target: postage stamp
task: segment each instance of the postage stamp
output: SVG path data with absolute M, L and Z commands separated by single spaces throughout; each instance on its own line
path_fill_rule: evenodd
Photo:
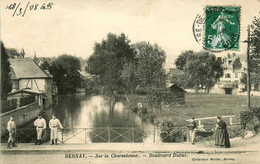
M 208 50 L 216 51 L 231 50 L 239 50 L 240 27 L 240 6 L 206 6 L 205 9 L 205 23 L 204 30 L 205 28 L 204 44 L 204 48 Z

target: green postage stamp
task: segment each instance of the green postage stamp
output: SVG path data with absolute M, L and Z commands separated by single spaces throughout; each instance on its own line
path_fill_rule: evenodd
M 239 50 L 240 27 L 240 11 L 241 11 L 239 6 L 206 6 L 205 11 L 205 32 L 204 45 L 205 49 L 211 50 L 213 51 L 234 50 Z

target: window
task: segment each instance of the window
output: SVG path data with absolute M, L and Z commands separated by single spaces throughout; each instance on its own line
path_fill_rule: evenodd
M 231 78 L 230 74 L 228 73 L 226 73 L 225 76 L 225 78 Z

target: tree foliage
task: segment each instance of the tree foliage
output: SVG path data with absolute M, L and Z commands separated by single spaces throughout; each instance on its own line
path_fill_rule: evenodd
M 77 88 L 80 88 L 81 86 L 81 80 L 79 71 L 80 69 L 81 68 L 79 59 L 73 56 L 65 54 L 59 56 L 56 61 L 54 61 L 50 67 L 49 71 L 53 76 L 53 80 L 56 84 L 58 89 L 58 93 L 61 94 L 65 94 L 76 93 Z
M 8 57 L 12 59 L 19 58 L 24 58 L 25 57 L 25 53 L 23 48 L 19 54 L 17 50 L 18 49 L 12 48 L 6 48 L 6 53 L 10 56 Z
M 184 57 L 186 58 L 185 65 L 181 67 L 179 66 L 177 67 L 182 68 L 183 68 L 185 75 L 185 77 L 183 74 L 183 78 L 186 78 L 186 86 L 189 87 L 195 87 L 193 88 L 197 89 L 200 87 L 204 87 L 208 91 L 223 74 L 222 62 L 221 58 L 217 58 L 215 55 L 208 53 L 210 52 L 200 51 L 202 52 L 194 53 L 189 53 L 189 56 Z M 183 52 L 180 56 L 184 56 Z
M 10 64 L 8 58 L 9 60 L 9 57 L 7 53 L 3 42 L 1 40 L 1 100 L 6 100 L 7 94 L 8 93 L 10 92 L 12 88 L 10 72 L 11 72 Z
M 260 51 L 260 18 L 257 18 L 255 17 L 251 25 L 251 28 L 252 30 L 250 38 L 251 42 L 250 41 L 251 45 L 250 44 L 252 51 L 253 54 L 258 56 L 259 59 Z
M 257 85 L 257 87 L 260 83 L 260 18 L 257 18 L 255 17 L 251 25 L 251 29 L 250 44 L 251 51 L 250 58 L 250 66 L 249 70 L 251 74 L 250 77 L 250 81 L 253 81 L 250 83 Z
M 125 90 L 129 92 L 129 91 L 132 92 L 136 89 L 136 87 L 138 84 L 138 82 L 136 68 L 136 63 L 132 62 L 130 63 L 126 63 L 123 65 L 123 69 L 121 73 L 121 76 L 124 87 L 125 85 Z
M 135 68 L 136 77 L 138 81 L 138 85 L 141 87 L 148 87 L 148 88 L 152 87 L 156 87 L 161 88 L 165 87 L 166 79 L 166 74 L 164 68 L 163 70 L 163 66 L 165 62 L 166 56 L 164 51 L 156 44 L 152 45 L 146 42 L 139 42 L 134 45 L 134 47 L 137 53 L 136 62 L 136 70 Z
M 186 63 L 188 57 L 194 54 L 194 51 L 190 50 L 189 50 L 182 52 L 178 57 L 175 62 L 176 68 L 180 70 L 184 71 Z
M 114 94 L 114 92 L 117 92 L 123 89 L 124 89 L 124 85 L 123 80 L 121 76 L 123 70 L 126 63 L 130 63 L 133 61 L 134 57 L 134 53 L 133 48 L 129 45 L 130 41 L 123 32 L 120 36 L 114 35 L 116 34 L 109 33 L 107 36 L 106 40 L 104 40 L 100 43 L 96 43 L 94 47 L 94 52 L 90 57 L 87 62 L 87 66 L 86 70 L 93 75 L 94 75 L 98 76 L 106 94 Z
M 49 62 L 46 60 L 44 60 L 42 64 L 40 66 L 41 69 L 44 70 L 50 70 L 50 62 Z
M 188 88 L 193 87 L 193 85 L 189 86 L 189 78 L 188 74 L 187 74 L 183 72 L 177 72 L 171 76 L 170 79 L 171 83 L 172 83 L 180 87 L 184 88 Z

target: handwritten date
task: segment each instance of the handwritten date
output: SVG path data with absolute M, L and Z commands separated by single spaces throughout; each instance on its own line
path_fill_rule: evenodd
M 52 9 L 52 8 L 54 4 L 51 2 L 47 3 L 43 3 L 39 4 L 32 3 L 29 1 L 25 4 L 17 3 L 13 3 L 9 5 L 6 6 L 6 9 L 10 11 L 14 11 L 13 12 L 12 16 L 14 17 L 15 16 L 20 16 L 24 17 L 27 11 L 30 10 L 28 11 L 44 10 L 48 10 Z

